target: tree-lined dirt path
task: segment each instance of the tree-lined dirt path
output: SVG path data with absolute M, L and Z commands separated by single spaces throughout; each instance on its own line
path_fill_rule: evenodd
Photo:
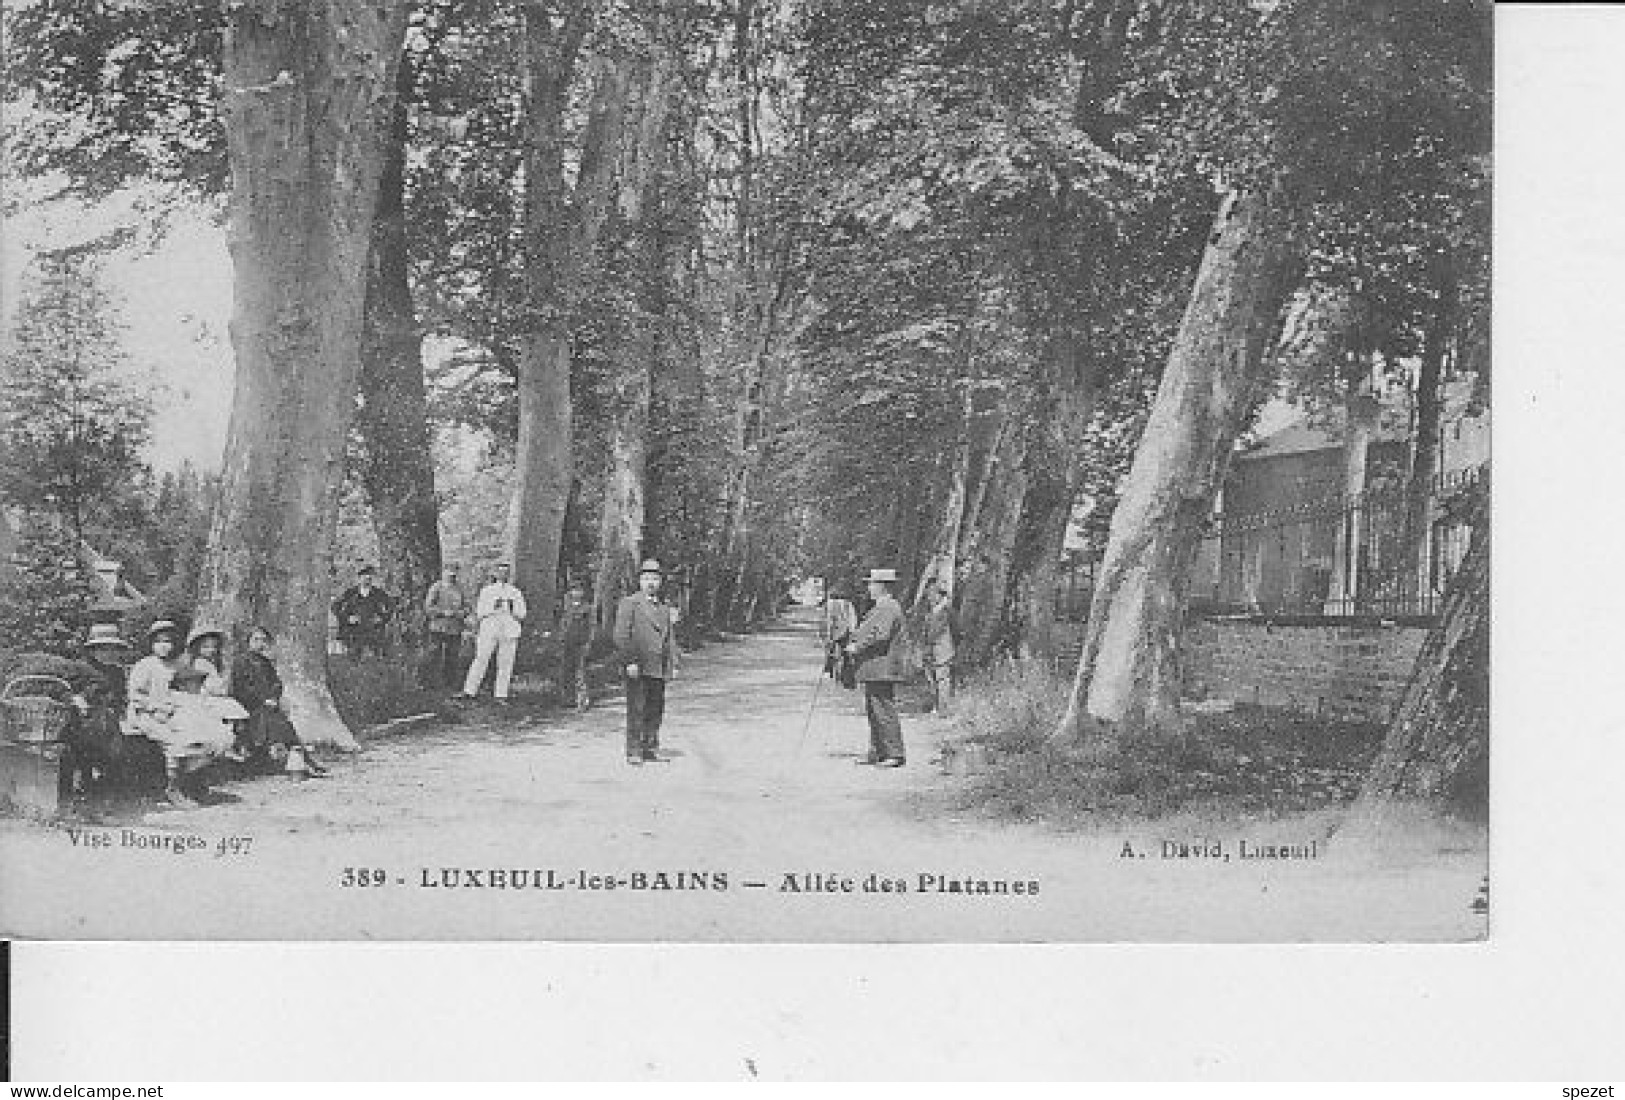
M 1199 822 L 1140 823 L 1085 836 L 1001 821 L 956 807 L 956 783 L 930 764 L 945 723 L 905 716 L 910 766 L 891 771 L 853 766 L 867 739 L 858 696 L 825 682 L 808 725 L 820 654 L 811 622 L 791 619 L 776 629 L 687 654 L 682 677 L 671 686 L 663 743 L 671 762 L 632 768 L 622 757 L 623 708 L 612 700 L 581 716 L 476 708 L 465 722 L 372 741 L 319 781 L 264 779 L 224 786 L 229 801 L 191 811 L 156 811 L 128 824 L 84 829 L 77 844 L 65 830 L 7 821 L 0 926 L 27 935 L 32 929 L 96 936 L 250 938 L 534 938 L 632 940 L 1134 940 L 1463 939 L 1482 934 L 1484 919 L 1471 911 L 1484 856 L 1470 844 L 1441 854 L 1436 838 L 1382 862 L 1334 850 L 1314 862 L 1277 863 L 1158 858 L 1161 840 L 1218 839 L 1233 853 L 1238 841 L 1293 842 L 1324 832 L 1324 818 L 1205 827 Z M 1010 890 L 985 894 L 938 891 L 949 880 Z M 250 837 L 247 854 L 215 854 L 221 839 Z M 164 846 L 189 837 L 206 846 L 177 853 Z M 495 887 L 493 870 L 526 887 Z M 906 889 L 865 891 L 870 878 Z M 1124 843 L 1147 856 L 1124 859 Z

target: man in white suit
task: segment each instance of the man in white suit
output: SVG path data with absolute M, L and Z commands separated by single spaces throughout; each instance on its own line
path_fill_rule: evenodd
M 500 563 L 493 569 L 491 580 L 479 591 L 475 611 L 477 622 L 475 657 L 468 671 L 460 698 L 472 699 L 477 696 L 493 654 L 497 663 L 494 692 L 497 702 L 507 703 L 518 644 L 527 610 L 523 593 L 510 582 L 511 569 L 508 563 Z

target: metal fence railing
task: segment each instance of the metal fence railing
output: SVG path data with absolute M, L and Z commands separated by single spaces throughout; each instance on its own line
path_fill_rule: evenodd
M 1239 613 L 1317 617 L 1427 618 L 1438 614 L 1448 582 L 1465 554 L 1472 529 L 1460 501 L 1486 483 L 1484 466 L 1436 478 L 1419 500 L 1413 500 L 1403 486 L 1375 488 L 1354 497 L 1333 497 L 1243 516 L 1216 515 L 1197 555 L 1191 583 L 1191 609 L 1199 613 Z

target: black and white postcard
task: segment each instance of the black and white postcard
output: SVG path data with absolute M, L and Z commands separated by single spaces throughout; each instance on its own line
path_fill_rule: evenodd
M 1482 0 L 1189 0 L 248 1 L 226 4 L 6 4 L 0 383 L 0 933 L 20 939 L 457 940 L 792 942 L 1466 942 L 1489 936 L 1491 383 L 1492 10 Z

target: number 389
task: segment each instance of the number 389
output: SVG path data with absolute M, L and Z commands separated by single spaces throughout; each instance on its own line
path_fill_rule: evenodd
M 340 883 L 341 887 L 373 887 L 386 885 L 388 877 L 385 869 L 345 867 L 342 871 Z

